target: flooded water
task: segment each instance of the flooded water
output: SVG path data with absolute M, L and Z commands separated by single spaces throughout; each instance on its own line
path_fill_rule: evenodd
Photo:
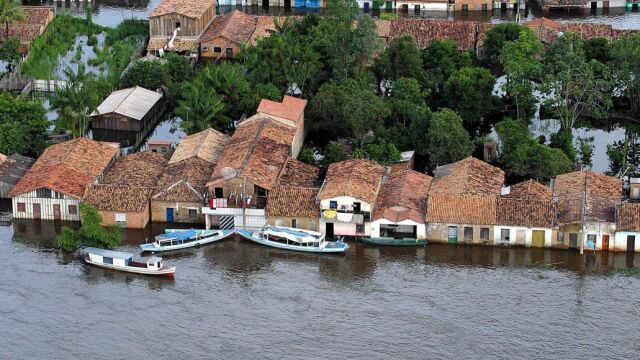
M 640 266 L 640 257 L 624 254 L 590 254 L 583 256 L 570 251 L 429 245 L 425 248 L 378 248 L 355 244 L 345 256 L 298 254 L 268 248 L 239 240 L 230 240 L 168 256 L 166 261 L 178 267 L 174 281 L 119 273 L 92 267 L 50 248 L 50 241 L 59 226 L 51 222 L 22 222 L 9 227 L 0 227 L 0 261 L 6 268 L 0 275 L 0 358 L 9 359 L 59 358 L 78 359 L 148 358 L 161 359 L 273 359 L 296 358 L 517 359 L 530 358 L 563 359 L 613 358 L 638 359 L 640 351 L 637 335 L 640 319 L 640 279 L 617 274 L 617 270 Z M 152 230 L 127 232 L 122 250 L 136 251 L 136 245 L 163 228 L 155 224 Z

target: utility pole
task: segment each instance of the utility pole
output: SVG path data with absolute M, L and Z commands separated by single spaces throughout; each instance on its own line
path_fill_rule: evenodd
M 246 190 L 246 176 L 243 176 L 243 183 L 242 190 L 243 202 L 242 215 L 243 219 L 242 223 L 243 225 L 243 230 L 247 230 L 246 221 L 246 203 L 247 199 Z
M 583 191 L 581 205 L 581 225 L 580 223 L 581 228 L 580 232 L 581 237 L 580 246 L 580 255 L 584 254 L 585 233 L 584 224 L 585 220 L 586 202 L 586 180 L 585 183 L 585 188 Z

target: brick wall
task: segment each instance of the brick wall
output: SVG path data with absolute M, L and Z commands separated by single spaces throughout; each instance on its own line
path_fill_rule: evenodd
M 142 229 L 146 227 L 150 219 L 149 214 L 149 206 L 148 204 L 142 212 L 126 212 L 126 224 L 116 224 L 123 227 L 128 228 L 133 228 Z M 115 216 L 116 212 L 110 211 L 99 211 L 99 212 L 103 219 L 102 224 L 104 226 L 112 226 L 116 225 Z
M 267 224 L 271 225 L 278 226 L 292 227 L 292 220 L 295 219 L 297 228 L 302 229 L 314 231 L 319 231 L 319 219 L 305 218 L 280 217 L 267 217 Z
M 173 209 L 174 222 L 179 223 L 191 223 L 204 224 L 205 220 L 204 216 L 201 212 L 202 203 L 189 203 L 179 202 L 181 203 L 171 202 L 157 201 L 151 200 L 151 222 L 167 222 L 166 215 L 168 207 Z M 195 219 L 189 217 L 189 208 L 197 208 L 198 215 Z

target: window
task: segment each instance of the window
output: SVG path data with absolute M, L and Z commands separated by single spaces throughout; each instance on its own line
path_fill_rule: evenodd
M 69 214 L 74 215 L 76 215 L 78 213 L 77 209 L 77 205 L 68 205 L 68 210 Z
M 222 51 L 221 48 L 222 47 L 214 47 L 214 51 L 213 49 L 214 52 L 219 53 Z
M 50 189 L 45 188 L 41 188 L 36 190 L 36 196 L 39 198 L 50 198 L 52 197 L 52 193 Z
M 471 227 L 464 227 L 464 239 L 467 240 L 473 240 L 473 228 Z
M 232 58 L 233 56 L 233 49 L 231 48 L 226 48 L 226 57 L 228 58 Z
M 357 234 L 361 234 L 364 233 L 364 224 L 357 224 L 356 227 L 356 232 Z
M 115 213 L 115 222 L 118 223 L 126 223 L 126 214 L 124 213 Z
M 198 215 L 198 213 L 197 209 L 189 209 L 189 218 L 192 219 L 197 219 Z
M 330 209 L 337 209 L 337 201 L 330 201 Z
M 587 238 L 586 248 L 591 249 L 595 249 L 597 238 L 595 234 L 589 234 L 588 233 Z
M 17 211 L 20 212 L 25 212 L 26 210 L 26 208 L 25 203 L 17 203 Z
M 360 212 L 361 210 L 361 203 L 359 202 L 354 202 L 353 205 L 353 211 L 356 212 Z
M 480 239 L 485 240 L 489 240 L 489 228 L 481 228 L 480 231 Z
M 180 22 L 176 22 L 175 25 L 176 28 L 180 28 L 181 24 Z
M 468 4 L 463 4 L 462 7 L 462 11 L 468 11 Z
M 557 235 L 557 242 L 560 243 L 564 243 L 564 233 L 560 232 L 558 232 Z
M 214 191 L 214 197 L 217 198 L 222 198 L 224 197 L 224 193 L 223 188 L 215 188 Z
M 510 239 L 510 230 L 508 229 L 501 229 L 501 241 L 508 242 Z
M 255 189 L 255 191 L 258 197 L 259 196 L 265 197 L 267 196 L 267 192 L 266 189 L 262 188 L 258 186 L 256 186 Z
M 293 225 L 290 225 L 294 228 L 297 228 L 297 221 L 296 219 L 292 219 L 291 224 Z
M 205 52 L 209 50 L 210 49 L 206 46 L 203 46 L 202 51 L 206 51 Z
M 488 7 L 487 4 L 482 4 L 481 6 L 481 10 L 483 11 L 487 11 Z

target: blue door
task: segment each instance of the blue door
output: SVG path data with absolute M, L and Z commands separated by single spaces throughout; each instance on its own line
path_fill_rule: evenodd
M 365 12 L 369 11 L 369 2 L 364 2 L 364 10 Z
M 174 221 L 174 213 L 173 208 L 167 208 L 166 211 L 166 219 L 167 223 L 173 223 Z

